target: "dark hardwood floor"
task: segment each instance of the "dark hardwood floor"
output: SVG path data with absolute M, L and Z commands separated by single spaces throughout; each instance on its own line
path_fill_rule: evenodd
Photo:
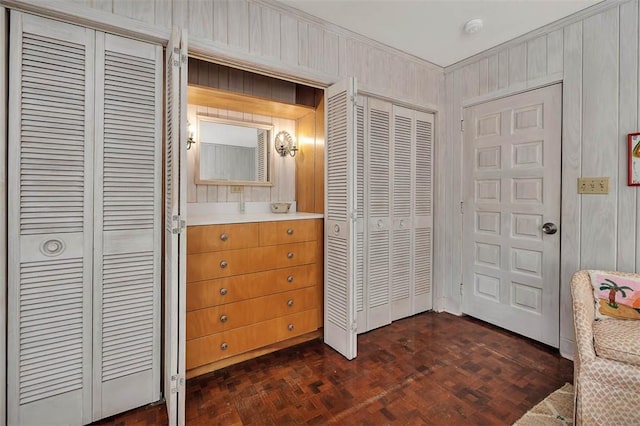
M 560 357 L 556 350 L 469 317 L 458 317 L 444 313 L 424 313 L 358 336 L 358 357 L 350 362 L 318 340 L 306 343 L 233 366 L 187 381 L 186 418 L 188 425 L 255 425 L 344 424 L 381 425 L 385 424 L 480 425 L 510 425 L 551 392 L 573 378 L 573 363 Z M 153 425 L 166 423 L 166 411 L 163 405 L 141 408 L 101 422 L 106 425 Z

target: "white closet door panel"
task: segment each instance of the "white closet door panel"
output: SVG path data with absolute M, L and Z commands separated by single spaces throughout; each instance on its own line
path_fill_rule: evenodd
M 355 84 L 354 79 L 348 79 L 329 87 L 326 92 L 327 115 L 326 120 L 326 193 L 325 214 L 326 220 L 325 241 L 324 338 L 326 343 L 349 359 L 356 357 L 356 342 L 355 251 L 356 232 L 354 224 L 356 204 L 356 180 L 354 175 L 356 159 L 356 115 L 354 110 Z
M 356 218 L 356 246 L 355 250 L 356 262 L 356 320 L 358 333 L 364 332 L 368 330 L 365 303 L 366 298 L 365 277 L 366 265 L 365 260 L 366 235 L 364 227 L 365 217 L 365 117 L 365 106 L 366 98 L 358 96 L 356 100 L 355 112 L 356 114 Z
M 414 166 L 415 126 L 414 111 L 393 105 L 392 142 L 392 202 L 391 257 L 391 274 L 393 278 L 390 284 L 391 290 L 391 314 L 392 320 L 403 318 L 412 314 L 412 303 L 413 283 L 411 271 L 413 266 L 412 251 L 412 202 L 414 195 L 413 181 L 415 173 Z
M 93 48 L 94 32 L 83 28 L 12 11 L 10 45 L 9 143 L 9 199 L 20 201 L 11 203 L 8 218 L 9 240 L 8 301 L 8 424 L 78 424 L 91 422 L 91 300 L 90 296 L 92 239 L 91 228 L 92 155 L 93 137 L 92 128 L 93 106 Z
M 433 220 L 432 214 L 433 192 L 433 155 L 434 115 L 416 111 L 415 116 L 415 194 L 414 198 L 413 239 L 414 254 L 413 265 L 414 297 L 414 314 L 428 310 L 433 308 L 432 268 Z
M 164 279 L 164 346 L 165 350 L 164 365 L 164 394 L 167 406 L 169 425 L 182 425 L 185 421 L 184 375 L 185 371 L 185 361 L 186 269 L 186 232 L 182 232 L 186 215 L 186 111 L 187 44 L 186 33 L 174 28 L 165 52 L 165 169 L 164 194 L 165 198 L 164 255 L 165 272 Z
M 94 352 L 93 421 L 159 400 L 160 360 L 160 237 L 161 169 L 162 47 L 98 32 L 96 39 L 96 96 L 104 101 L 97 107 L 95 164 L 94 283 Z
M 365 161 L 366 182 L 365 189 L 366 218 L 367 226 L 366 261 L 367 331 L 391 323 L 390 306 L 390 236 L 391 183 L 390 156 L 391 126 L 392 105 L 387 102 L 372 98 L 368 98 L 367 103 L 366 125 L 365 129 L 367 150 Z

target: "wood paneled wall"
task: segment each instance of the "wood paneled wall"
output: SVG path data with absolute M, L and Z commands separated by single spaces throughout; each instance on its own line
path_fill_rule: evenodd
M 440 177 L 438 192 L 443 198 L 437 208 L 447 235 L 438 248 L 445 254 L 437 264 L 439 280 L 451 284 L 441 296 L 441 304 L 451 312 L 460 313 L 461 251 L 462 234 L 460 209 L 462 165 L 462 138 L 460 123 L 464 106 L 559 81 L 563 82 L 562 199 L 561 238 L 561 352 L 568 355 L 573 352 L 573 331 L 569 282 L 574 271 L 585 268 L 596 268 L 632 271 L 640 271 L 640 198 L 638 189 L 626 185 L 627 162 L 625 149 L 627 133 L 637 131 L 639 123 L 638 90 L 639 73 L 638 66 L 639 20 L 638 0 L 626 2 L 607 2 L 528 37 L 523 37 L 445 69 L 446 105 L 446 141 L 438 158 Z M 577 177 L 610 176 L 610 194 L 597 196 L 577 194 Z
M 442 68 L 286 6 L 273 0 L 54 0 L 2 0 L 8 4 L 40 11 L 52 10 L 60 17 L 107 27 L 114 31 L 120 28 L 127 33 L 136 33 L 136 21 L 142 37 L 162 37 L 173 24 L 188 30 L 190 50 L 195 49 L 202 56 L 220 59 L 277 75 L 289 76 L 297 80 L 313 81 L 321 85 L 328 85 L 348 76 L 355 76 L 361 84 L 385 96 L 424 106 L 434 107 L 441 105 Z

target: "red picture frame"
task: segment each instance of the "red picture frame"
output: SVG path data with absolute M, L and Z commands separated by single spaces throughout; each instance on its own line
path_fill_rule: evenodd
M 628 134 L 628 148 L 627 152 L 628 156 L 628 186 L 640 186 L 640 132 L 638 133 L 632 133 Z

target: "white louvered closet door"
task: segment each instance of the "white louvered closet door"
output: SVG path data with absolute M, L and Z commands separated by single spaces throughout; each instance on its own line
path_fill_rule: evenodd
M 434 130 L 434 114 L 414 111 L 415 123 L 415 152 L 414 156 L 415 182 L 415 194 L 413 198 L 414 207 L 413 212 L 413 280 L 414 284 L 413 293 L 413 314 L 426 311 L 433 308 L 432 263 L 433 225 L 433 162 Z
M 9 129 L 9 202 L 8 229 L 9 235 L 8 304 L 8 424 L 78 424 L 91 422 L 91 337 L 92 319 L 91 288 L 93 236 L 92 232 L 93 110 L 94 31 L 13 11 L 11 18 Z
M 367 331 L 391 323 L 390 306 L 390 244 L 391 176 L 389 156 L 390 152 L 390 139 L 392 107 L 390 103 L 369 97 L 367 107 L 365 134 L 365 140 L 367 144 L 367 155 L 365 161 L 365 194 L 367 238 L 366 251 L 366 289 Z
M 414 233 L 412 222 L 412 201 L 414 197 L 414 181 L 415 171 L 414 164 L 415 146 L 414 142 L 415 138 L 414 114 L 412 110 L 393 105 L 392 153 L 391 158 L 393 174 L 391 248 L 391 275 L 393 279 L 391 283 L 391 318 L 395 320 L 409 316 L 413 314 L 412 304 L 413 282 L 412 276 L 413 256 L 412 238 Z
M 164 229 L 165 241 L 165 281 L 164 296 L 165 300 L 164 361 L 164 391 L 168 415 L 169 425 L 183 425 L 185 421 L 185 403 L 184 388 L 186 331 L 185 327 L 186 303 L 186 241 L 184 229 L 186 214 L 186 145 L 187 131 L 186 126 L 187 52 L 187 43 L 186 34 L 179 32 L 175 26 L 165 52 L 165 167 L 165 225 Z
M 96 36 L 96 99 L 104 101 L 96 104 L 96 133 L 94 199 L 94 259 L 93 420 L 99 419 L 158 400 L 160 375 L 160 266 L 161 230 L 162 106 L 162 47 L 98 32 Z
M 355 166 L 357 154 L 356 148 L 355 79 L 347 79 L 326 89 L 326 155 L 325 236 L 325 276 L 324 299 L 324 342 L 349 359 L 353 359 L 357 354 L 356 329 L 355 268 L 355 222 L 356 194 Z
M 365 136 L 365 127 L 366 97 L 357 96 L 355 109 L 356 117 L 356 221 L 356 237 L 355 254 L 356 262 L 355 266 L 356 270 L 355 278 L 356 292 L 356 314 L 357 332 L 361 333 L 368 330 L 367 321 L 367 312 L 366 308 L 367 290 L 365 285 L 366 263 L 365 249 L 366 245 L 365 220 L 365 157 L 366 153 Z

